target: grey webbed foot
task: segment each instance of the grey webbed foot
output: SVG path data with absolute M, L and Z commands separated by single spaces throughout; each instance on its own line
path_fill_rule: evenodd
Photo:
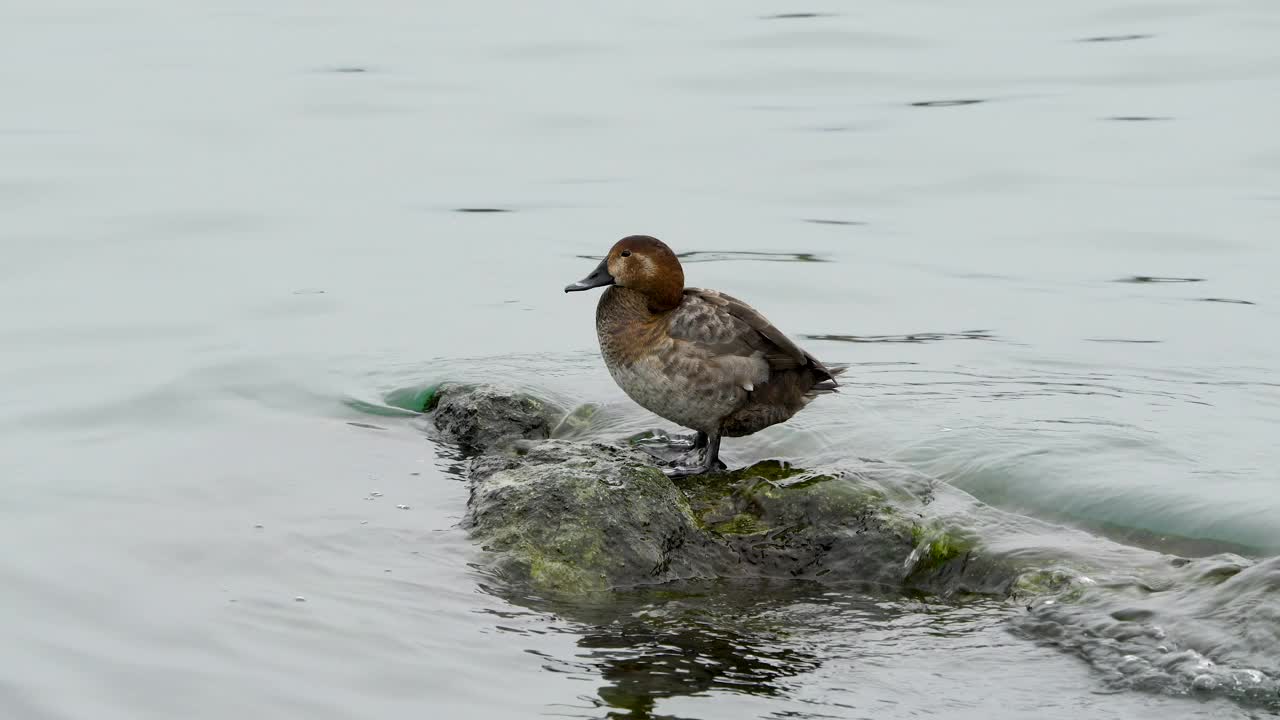
M 682 449 L 697 450 L 705 448 L 708 442 L 708 437 L 705 433 L 699 432 L 694 435 L 681 435 L 669 436 L 667 439 L 667 447 L 675 449 Z
M 717 459 L 713 465 L 709 467 L 701 464 L 696 466 L 682 465 L 678 465 L 662 469 L 664 474 L 674 479 L 706 474 L 714 471 L 718 472 L 727 470 L 727 466 L 721 461 Z
M 702 460 L 697 466 L 688 466 L 680 464 L 662 470 L 668 477 L 677 478 L 709 473 L 714 470 L 724 470 L 728 467 L 718 458 L 720 439 L 719 435 L 708 436 L 699 432 L 699 438 L 707 438 Z
M 676 435 L 669 434 L 662 429 L 648 431 L 632 437 L 638 444 L 675 450 L 697 450 L 706 447 L 708 440 L 706 433 L 698 432 L 694 434 Z

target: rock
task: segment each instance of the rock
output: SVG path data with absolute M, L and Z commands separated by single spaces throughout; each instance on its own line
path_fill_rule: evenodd
M 494 569 L 510 581 L 530 583 L 538 592 L 574 595 L 632 584 L 658 583 L 676 579 L 710 576 L 729 559 L 722 549 L 703 536 L 687 503 L 671 481 L 635 451 L 607 444 L 547 441 L 516 457 L 486 455 L 470 461 L 471 494 L 464 524 L 485 549 L 494 554 Z
M 1272 711 L 1280 710 L 1280 664 L 1273 649 L 1280 641 L 1276 598 L 1280 592 L 1280 557 L 1259 561 L 1228 553 L 1189 559 L 1123 545 L 1076 530 L 997 510 L 954 488 L 887 463 L 852 459 L 836 467 L 801 469 L 771 460 L 740 469 L 672 481 L 655 466 L 673 452 L 661 433 L 644 433 L 616 442 L 589 441 L 594 405 L 567 412 L 528 394 L 489 386 L 442 385 L 431 397 L 427 418 L 438 438 L 464 446 L 470 492 L 464 525 L 485 551 L 482 564 L 503 582 L 501 592 L 518 603 L 550 602 L 578 613 L 611 606 L 627 594 L 664 594 L 713 584 L 774 585 L 774 580 L 804 580 L 787 587 L 851 588 L 957 597 L 976 595 L 1006 599 L 1012 633 L 1078 656 L 1096 670 L 1109 687 L 1183 695 L 1200 692 Z M 609 603 L 580 602 L 605 592 Z
M 526 583 L 537 592 L 569 596 L 680 580 L 782 578 L 838 583 L 862 583 L 950 594 L 958 592 L 1008 594 L 1016 573 L 986 559 L 971 538 L 923 519 L 921 511 L 933 493 L 931 484 L 883 483 L 875 467 L 809 471 L 769 461 L 731 472 L 671 480 L 657 468 L 653 456 L 626 444 L 556 440 L 537 441 L 559 423 L 545 402 L 485 386 L 442 391 L 430 418 L 442 435 L 482 452 L 466 465 L 472 488 L 464 525 L 489 554 L 491 569 L 509 582 Z
M 445 383 L 437 387 L 429 399 L 429 404 L 425 409 L 438 438 L 476 452 L 501 450 L 521 440 L 536 440 L 550 437 L 551 430 L 559 424 L 564 414 L 563 410 L 545 400 L 521 392 L 509 391 L 490 385 L 472 385 Z

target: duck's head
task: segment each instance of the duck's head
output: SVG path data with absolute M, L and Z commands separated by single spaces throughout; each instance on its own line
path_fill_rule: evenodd
M 581 291 L 603 286 L 613 285 L 638 292 L 645 296 L 652 311 L 670 310 L 680 304 L 684 289 L 684 277 L 682 267 L 675 253 L 662 241 L 650 236 L 634 235 L 619 240 L 595 269 L 583 279 L 565 287 L 565 292 Z

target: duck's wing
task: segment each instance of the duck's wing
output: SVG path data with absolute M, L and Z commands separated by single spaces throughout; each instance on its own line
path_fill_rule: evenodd
M 827 369 L 822 363 L 799 347 L 756 310 L 744 302 L 718 291 L 694 288 L 686 288 L 682 304 L 672 312 L 670 332 L 672 338 L 693 343 L 713 354 L 747 357 L 762 356 L 771 371 L 783 371 L 811 367 L 824 379 L 834 383 L 834 375 L 839 374 Z

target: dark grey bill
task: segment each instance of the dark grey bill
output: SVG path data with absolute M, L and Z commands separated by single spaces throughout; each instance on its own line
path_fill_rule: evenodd
M 588 275 L 581 280 L 565 287 L 565 292 L 582 291 L 598 287 L 610 285 L 614 284 L 615 280 L 608 270 L 607 257 Z

